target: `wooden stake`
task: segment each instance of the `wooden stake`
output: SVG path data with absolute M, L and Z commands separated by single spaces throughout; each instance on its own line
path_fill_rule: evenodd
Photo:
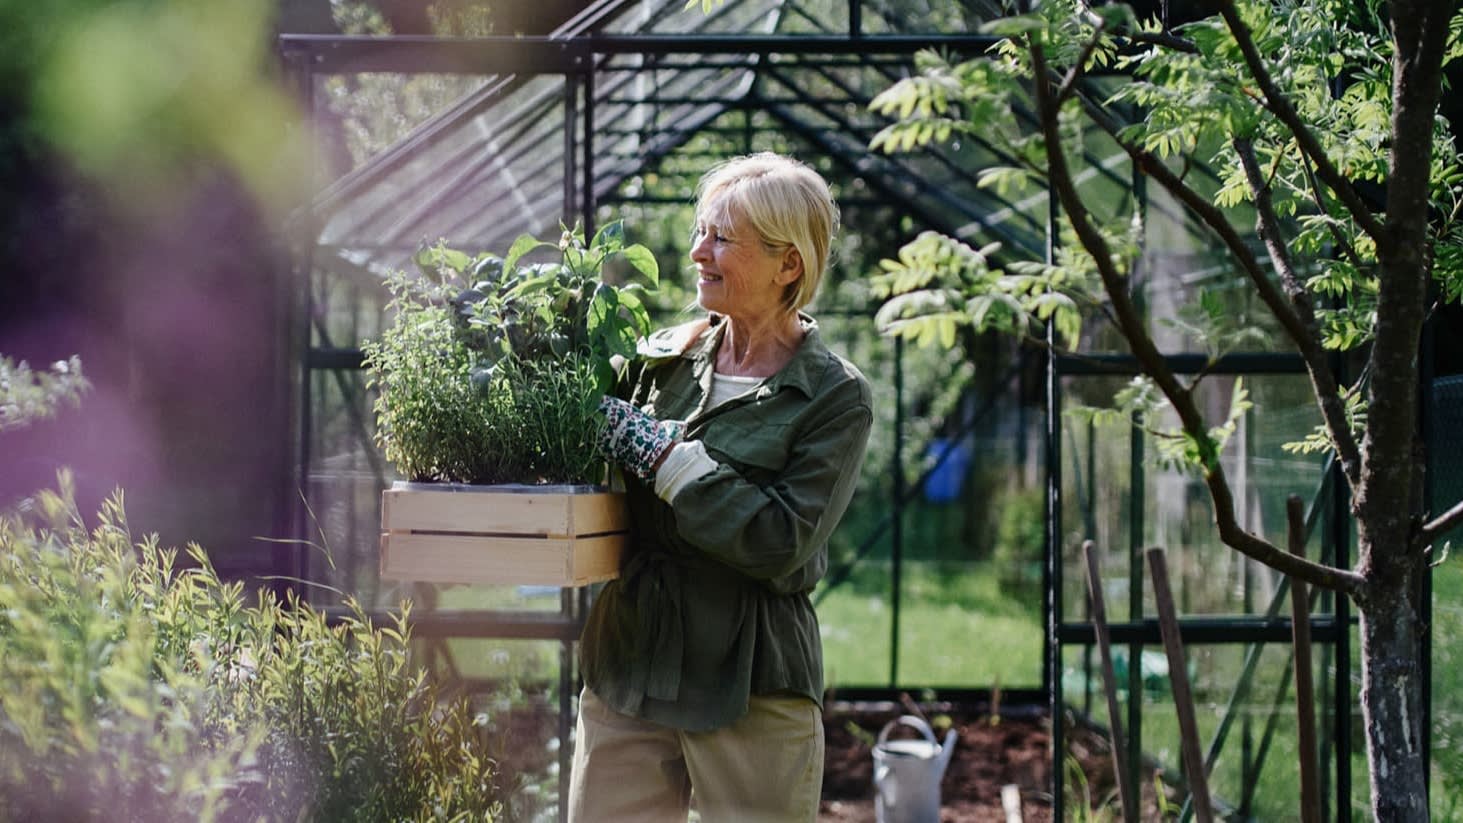
M 1160 629 L 1168 660 L 1171 685 L 1180 729 L 1182 758 L 1195 816 L 1199 823 L 1213 823 L 1213 812 L 1199 736 L 1178 621 L 1170 586 L 1164 550 L 1156 546 L 1147 550 Z
M 1023 823 L 1022 803 L 1019 786 L 1012 784 L 1007 784 L 1002 787 L 1001 794 L 1001 800 L 1007 823 Z
M 1087 539 L 1082 546 L 1086 567 L 1087 587 L 1091 605 L 1091 615 L 1100 655 L 1100 663 L 1111 733 L 1111 751 L 1118 789 L 1118 798 L 1123 820 L 1129 823 L 1138 823 L 1138 804 L 1129 795 L 1131 785 L 1128 777 L 1127 742 L 1122 725 L 1105 606 L 1098 561 L 1093 541 Z M 1137 665 L 1136 661 L 1130 661 L 1130 665 Z
M 1293 625 L 1293 658 L 1297 711 L 1301 801 L 1300 810 L 1302 823 L 1320 823 L 1321 819 L 1317 761 L 1313 679 L 1307 584 L 1299 579 L 1290 578 Z M 1305 521 L 1303 504 L 1300 496 L 1291 494 L 1287 499 L 1288 539 L 1290 552 L 1298 557 L 1305 557 Z

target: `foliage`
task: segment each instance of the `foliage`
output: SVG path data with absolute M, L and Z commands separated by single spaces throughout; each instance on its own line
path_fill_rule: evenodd
M 25 361 L 17 362 L 0 355 L 0 432 L 21 428 L 35 421 L 54 416 L 62 405 L 79 405 L 81 395 L 91 386 L 82 373 L 80 358 L 73 356 L 67 360 L 54 362 L 48 371 L 34 372 Z
M 1069 79 L 1092 67 L 1116 65 L 1134 76 L 1101 102 L 1076 86 L 1061 103 L 1062 136 L 1076 148 L 1091 139 L 1092 124 L 1133 149 L 1216 169 L 1222 183 L 1213 200 L 1238 223 L 1255 197 L 1244 166 L 1257 163 L 1278 216 L 1289 219 L 1297 268 L 1314 299 L 1324 347 L 1351 352 L 1371 343 L 1376 325 L 1377 247 L 1334 195 L 1318 184 L 1313 162 L 1297 149 L 1285 125 L 1257 100 L 1258 92 L 1234 68 L 1241 60 L 1235 40 L 1217 16 L 1180 28 L 1179 47 L 1159 45 L 1157 22 L 1134 23 L 1124 7 L 1104 7 L 1085 15 L 1072 3 L 1043 3 L 1033 14 L 994 20 L 988 31 L 1006 37 L 991 56 L 956 62 L 932 51 L 919 54 L 916 75 L 903 79 L 875 98 L 870 107 L 895 118 L 871 142 L 877 150 L 906 151 L 976 130 L 1020 165 L 983 170 L 982 184 L 1003 190 L 1048 178 L 1044 138 L 1019 112 L 1033 108 L 1026 37 L 1044 46 L 1054 67 Z M 1382 180 L 1390 121 L 1391 48 L 1383 26 L 1365 27 L 1377 10 L 1336 3 L 1280 3 L 1247 3 L 1243 9 L 1262 54 L 1282 55 L 1285 69 L 1277 74 L 1300 114 L 1344 173 L 1356 180 Z M 1081 243 L 1062 244 L 1052 265 L 1022 261 L 1006 267 L 1031 276 L 1018 281 L 983 264 L 994 248 L 982 249 L 979 270 L 969 254 L 930 251 L 958 241 L 921 235 L 904 248 L 881 283 L 888 300 L 879 316 L 887 332 L 927 343 L 948 340 L 953 323 L 1018 332 L 1051 318 L 1065 347 L 1076 347 L 1080 307 L 1092 307 L 1097 290 L 1093 257 Z M 1432 276 L 1445 296 L 1463 294 L 1463 169 L 1443 120 L 1436 126 L 1431 196 L 1439 219 L 1430 232 L 1437 248 Z M 1238 324 L 1211 288 L 1174 321 L 1204 345 L 1212 359 L 1259 341 L 1254 326 Z M 1097 225 L 1125 277 L 1141 254 L 1141 220 L 1138 214 Z M 1187 457 L 1197 468 L 1217 454 L 1222 443 L 1189 443 Z M 1358 433 L 1366 418 L 1352 391 L 1350 423 Z M 1112 111 L 1137 110 L 1139 118 L 1119 127 Z M 1322 433 L 1297 449 L 1311 451 L 1330 440 Z M 1345 85 L 1338 97 L 1328 89 Z
M 1173 30 L 1117 6 L 1093 8 L 1073 0 L 1040 4 L 1033 12 L 996 20 L 987 30 L 1001 38 L 988 59 L 957 62 L 932 53 L 922 56 L 920 76 L 903 79 L 872 103 L 897 119 L 873 140 L 886 151 L 909 150 L 978 130 L 1018 171 L 987 176 L 996 187 L 1042 178 L 1061 207 L 1062 245 L 1075 240 L 1073 255 L 1052 260 L 1081 283 L 1095 271 L 1108 315 L 1156 392 L 1136 384 L 1127 397 L 1149 426 L 1162 421 L 1161 458 L 1195 469 L 1208 491 L 1217 531 L 1225 544 L 1278 571 L 1353 598 L 1362 617 L 1362 702 L 1375 818 L 1424 820 L 1422 758 L 1414 744 L 1423 710 L 1418 637 L 1411 622 L 1432 544 L 1463 518 L 1463 505 L 1428 520 L 1415 461 L 1419 343 L 1427 312 L 1462 292 L 1463 167 L 1438 104 L 1446 72 L 1463 52 L 1463 20 L 1456 3 L 1226 0 L 1211 15 Z M 1098 204 L 1084 183 L 1086 155 L 1095 144 L 1120 153 L 1223 250 L 1236 279 L 1259 298 L 1305 367 L 1324 430 L 1294 449 L 1329 449 L 1351 496 L 1358 537 L 1356 565 L 1347 569 L 1295 556 L 1238 521 L 1235 494 L 1219 456 L 1249 401 L 1237 382 L 1225 421 L 1215 426 L 1198 393 L 1217 355 L 1252 336 L 1224 321 L 1223 302 L 1207 301 L 1180 318 L 1209 349 L 1211 362 L 1194 377 L 1180 376 L 1158 346 L 1136 279 L 1144 232 L 1124 229 L 1144 219 L 1140 208 L 1127 219 Z M 958 298 L 1005 297 L 998 277 L 956 279 Z M 1088 75 L 1111 64 L 1130 78 L 1115 88 Z M 1189 177 L 1196 166 L 1214 170 L 1220 187 L 1212 192 Z M 1070 346 L 1072 337 L 1055 318 L 1049 326 Z M 922 313 L 940 318 L 950 299 Z M 919 324 L 905 323 L 889 331 L 909 335 Z M 1361 367 L 1337 374 L 1341 357 Z M 1035 304 L 1024 309 L 1033 321 L 1042 320 Z
M 582 231 L 566 229 L 557 245 L 521 235 L 502 258 L 485 252 L 471 255 L 440 243 L 417 254 L 418 278 L 399 271 L 388 280 L 395 317 L 380 339 L 364 345 L 370 384 L 377 389 L 378 440 L 388 458 L 412 480 L 475 483 L 594 483 L 602 467 L 592 440 L 602 422 L 596 404 L 615 379 L 612 358 L 633 356 L 637 337 L 649 334 L 649 319 L 641 299 L 642 283 L 615 285 L 606 275 L 622 264 L 639 273 L 653 288 L 658 282 L 658 264 L 644 246 L 625 244 L 621 222 L 606 224 L 586 245 Z M 559 262 L 526 263 L 525 257 L 545 248 L 559 251 Z
M 274 76 L 270 26 L 277 7 L 266 0 L 241 0 L 219 4 L 180 0 L 62 0 L 45 4 L 0 3 L 0 79 L 24 115 L 16 128 L 26 149 L 44 145 L 58 151 L 127 209 L 163 205 L 195 182 L 201 164 L 224 170 L 266 203 L 281 207 L 298 195 L 304 153 L 293 102 Z
M 995 547 L 992 560 L 1004 587 L 1017 597 L 1032 602 L 1039 602 L 1042 583 L 1042 559 L 1045 547 L 1045 488 L 1034 488 L 1007 491 L 1000 505 Z
M 1109 823 L 1119 817 L 1110 804 L 1112 797 L 1104 798 L 1096 797 L 1094 789 L 1087 777 L 1080 761 L 1073 754 L 1068 754 L 1063 758 L 1066 785 L 1068 793 L 1081 800 L 1068 809 L 1076 823 Z
M 464 704 L 441 700 L 436 687 L 408 665 L 405 610 L 391 627 L 373 628 L 356 605 L 336 625 L 295 598 L 283 603 L 261 591 L 257 605 L 245 605 L 241 584 L 221 582 L 200 547 L 188 546 L 186 562 L 152 536 L 133 542 L 120 493 L 104 504 L 95 527 L 88 530 L 75 506 L 70 478 L 63 473 L 58 491 L 43 491 L 0 519 L 0 677 L 7 686 L 0 696 L 0 820 L 482 820 L 498 813 L 491 768 Z
M 359 166 L 394 145 L 423 122 L 483 85 L 484 78 L 468 75 L 375 72 L 369 73 L 328 75 L 321 79 L 324 106 L 338 120 L 341 143 L 337 145 L 333 172 L 338 175 Z M 480 4 L 431 4 L 424 9 L 435 34 L 446 37 L 481 36 L 490 33 L 491 8 Z M 342 34 L 358 36 L 384 36 L 392 34 L 391 25 L 374 5 L 353 0 L 331 0 L 332 19 Z

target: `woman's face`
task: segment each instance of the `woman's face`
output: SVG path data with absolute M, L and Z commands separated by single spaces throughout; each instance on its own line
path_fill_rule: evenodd
M 699 220 L 692 237 L 691 259 L 696 263 L 698 303 L 704 309 L 737 320 L 754 320 L 785 311 L 783 300 L 786 286 L 801 276 L 801 260 L 794 248 L 787 247 L 773 251 L 769 250 L 741 216 L 730 209 L 707 209 Z M 728 216 L 731 225 L 716 225 L 707 216 L 719 213 Z

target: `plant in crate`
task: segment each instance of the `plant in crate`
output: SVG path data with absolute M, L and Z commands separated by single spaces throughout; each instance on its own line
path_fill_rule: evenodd
M 501 257 L 486 252 L 470 254 L 439 243 L 416 254 L 418 277 L 399 271 L 388 280 L 395 317 L 379 339 L 365 345 L 369 384 L 376 389 L 377 439 L 386 456 L 409 480 L 387 491 L 383 500 L 383 576 L 435 582 L 522 582 L 580 584 L 612 576 L 617 569 L 620 537 L 605 534 L 623 531 L 622 502 L 594 485 L 604 477 L 604 465 L 594 447 L 594 436 L 604 424 L 597 403 L 614 381 L 613 356 L 633 356 L 637 338 L 649 333 L 649 319 L 639 293 L 659 285 L 655 256 L 642 245 L 625 243 L 622 222 L 604 226 L 589 242 L 578 228 L 565 230 L 556 245 L 524 234 Z M 618 269 L 641 279 L 619 286 L 605 273 Z M 504 493 L 489 498 L 466 493 L 489 489 Z M 556 259 L 529 263 L 548 249 Z

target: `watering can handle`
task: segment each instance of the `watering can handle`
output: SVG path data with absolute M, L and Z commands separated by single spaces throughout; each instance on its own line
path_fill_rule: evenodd
M 877 745 L 884 744 L 891 730 L 897 725 L 904 725 L 916 729 L 930 742 L 938 745 L 939 742 L 930 726 L 921 718 L 911 715 L 905 715 L 890 721 L 883 727 L 877 738 Z

